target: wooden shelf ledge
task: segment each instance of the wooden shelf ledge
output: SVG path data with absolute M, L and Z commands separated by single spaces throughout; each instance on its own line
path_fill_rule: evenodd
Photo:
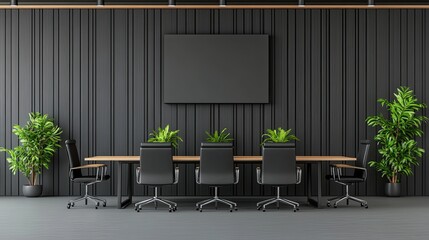
M 363 5 L 307 5 L 303 6 L 295 5 L 228 5 L 224 6 L 214 5 L 178 5 L 174 6 L 162 5 L 106 5 L 102 6 L 92 5 L 19 5 L 15 6 L 7 5 L 0 5 L 0 9 L 101 9 L 169 9 L 429 9 L 429 4 L 425 5 L 377 5 L 373 6 Z

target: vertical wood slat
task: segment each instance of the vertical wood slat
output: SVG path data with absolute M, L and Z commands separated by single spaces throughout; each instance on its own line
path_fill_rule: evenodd
M 4 10 L 0 12 L 0 37 L 0 55 L 0 113 L 4 113 L 6 112 L 7 98 L 7 80 L 6 82 L 7 76 L 6 65 L 7 59 L 6 40 L 7 36 L 6 27 L 6 20 L 7 16 Z M 2 161 L 0 164 L 0 181 L 5 184 L 0 184 L 0 195 L 6 195 L 6 190 L 7 168 L 6 161 Z M 0 146 L 6 146 L 6 137 L 7 115 L 3 114 L 0 117 Z M 2 159 L 6 158 L 6 153 L 1 153 L 0 155 Z
M 11 130 L 13 124 L 26 122 L 28 112 L 35 110 L 47 113 L 64 129 L 63 139 L 74 138 L 78 140 L 81 157 L 98 154 L 138 154 L 138 147 L 152 129 L 168 124 L 181 130 L 180 135 L 187 141 L 181 144 L 177 154 L 199 154 L 200 143 L 205 137 L 204 131 L 227 127 L 235 138 L 236 154 L 260 155 L 260 136 L 265 129 L 281 126 L 291 128 L 301 140 L 297 145 L 297 154 L 356 154 L 359 139 L 372 138 L 377 130 L 366 126 L 365 117 L 382 111 L 375 99 L 382 97 L 390 98 L 399 85 L 408 85 L 415 89 L 418 97 L 424 101 L 428 100 L 425 93 L 429 86 L 426 82 L 429 52 L 426 46 L 429 42 L 427 10 L 172 10 L 0 10 L 0 146 L 14 147 L 18 142 Z M 270 104 L 189 104 L 167 105 L 162 103 L 162 35 L 169 34 L 270 34 Z M 68 161 L 63 147 L 58 152 L 49 170 L 44 170 L 41 178 L 45 195 L 78 195 L 84 190 L 77 186 L 72 186 L 68 180 Z M 225 195 L 250 195 L 273 194 L 272 188 L 262 188 L 255 183 L 255 165 L 241 165 L 242 176 L 238 185 L 221 191 Z M 193 166 L 181 166 L 181 183 L 177 186 L 164 188 L 163 195 L 210 195 L 209 188 L 194 184 Z M 403 195 L 427 195 L 429 191 L 425 183 L 429 169 L 425 155 L 420 166 L 415 168 L 415 175 L 404 179 Z M 20 195 L 20 189 L 25 180 L 24 176 L 13 176 L 8 169 L 4 154 L 0 154 L 0 195 Z M 353 189 L 358 195 L 379 195 L 383 193 L 384 180 L 371 168 L 368 182 Z M 114 179 L 99 186 L 94 193 L 105 195 L 116 194 Z M 326 182 L 322 184 L 324 195 L 338 194 L 341 189 Z M 304 195 L 304 185 L 287 188 L 288 195 Z M 152 190 L 136 185 L 136 195 L 152 194 Z M 371 148 L 370 160 L 378 159 L 375 143 Z M 427 134 L 418 144 L 427 149 L 429 141 Z M 114 164 L 108 170 L 114 174 Z M 323 167 L 325 173 L 328 168 L 326 163 Z
M 15 123 L 23 123 L 24 121 L 19 119 L 19 115 L 20 107 L 19 109 L 20 97 L 20 93 L 19 89 L 20 85 L 19 62 L 19 46 L 20 40 L 19 36 L 20 26 L 19 11 L 12 11 L 11 14 L 10 32 L 11 36 L 11 43 L 10 47 L 11 51 L 10 62 L 11 71 L 10 76 L 11 85 L 10 100 L 10 110 L 9 114 L 11 118 L 10 127 Z M 11 185 L 9 186 L 11 195 L 18 195 L 20 191 L 19 190 L 20 180 L 19 176 L 11 175 Z M 10 145 L 14 145 L 18 144 L 18 140 L 15 135 L 11 134 L 10 137 Z

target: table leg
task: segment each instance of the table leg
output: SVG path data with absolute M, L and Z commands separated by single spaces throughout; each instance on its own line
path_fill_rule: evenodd
M 307 197 L 308 203 L 312 204 L 311 203 L 312 190 L 311 177 L 312 173 L 311 172 L 311 163 L 307 163 L 306 166 L 306 183 L 307 193 Z
M 309 204 L 319 208 L 320 207 L 321 207 L 320 201 L 321 203 L 321 162 L 314 163 L 317 164 L 317 195 L 316 199 L 312 198 L 312 177 L 311 164 L 313 163 L 308 163 L 306 164 L 307 168 L 307 176 L 306 180 L 307 184 L 307 199 Z
M 120 209 L 122 208 L 122 164 L 118 162 L 116 162 L 116 166 L 117 172 L 116 176 L 117 180 L 117 208 Z
M 126 208 L 132 201 L 132 191 L 129 190 L 132 183 L 132 180 L 130 183 L 130 181 L 132 174 L 130 174 L 132 164 L 129 164 L 128 181 L 127 180 L 128 192 L 128 199 L 124 199 L 126 200 L 122 201 L 122 167 L 123 163 L 119 162 L 117 162 L 117 208 L 119 209 Z
M 322 166 L 321 162 L 318 162 L 317 165 L 317 207 L 319 207 L 320 208 L 322 204 L 321 203 L 321 198 L 322 192 L 321 194 L 322 188 L 321 184 L 322 180 Z
M 128 179 L 127 183 L 128 189 L 128 198 L 131 204 L 132 201 L 133 193 L 134 186 L 133 188 L 133 185 L 134 181 L 133 180 L 133 165 L 134 164 L 130 163 L 128 165 Z

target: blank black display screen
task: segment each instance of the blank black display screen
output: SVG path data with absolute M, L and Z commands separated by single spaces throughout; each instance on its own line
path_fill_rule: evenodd
M 163 76 L 163 97 L 165 103 L 269 103 L 269 39 L 268 35 L 164 35 Z

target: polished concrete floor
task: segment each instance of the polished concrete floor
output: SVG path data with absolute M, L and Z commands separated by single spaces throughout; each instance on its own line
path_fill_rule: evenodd
M 330 208 L 316 209 L 303 204 L 300 211 L 295 213 L 288 207 L 283 207 L 279 210 L 270 208 L 267 212 L 257 212 L 254 205 L 259 199 L 246 199 L 236 198 L 239 205 L 239 211 L 231 213 L 225 208 L 221 207 L 217 210 L 211 208 L 201 213 L 194 210 L 194 202 L 202 199 L 170 199 L 177 200 L 179 207 L 177 212 L 169 213 L 166 208 L 160 207 L 156 210 L 149 206 L 137 214 L 131 206 L 124 210 L 118 210 L 115 205 L 116 199 L 108 196 L 108 206 L 97 210 L 91 206 L 83 206 L 79 203 L 74 209 L 67 209 L 66 204 L 70 197 L 45 197 L 41 198 L 7 197 L 0 197 L 0 239 L 46 240 L 51 239 L 100 239 L 187 240 L 200 239 L 204 240 L 219 239 L 241 239 L 245 240 L 260 239 L 266 240 L 275 239 L 316 239 L 320 240 L 331 239 L 363 240 L 367 239 L 410 240 L 415 239 L 424 240 L 429 239 L 429 197 L 405 197 L 397 198 L 369 197 L 365 198 L 369 203 L 369 209 L 365 209 L 355 204 L 348 206 L 341 205 L 338 209 Z M 301 202 L 305 199 L 292 198 Z

